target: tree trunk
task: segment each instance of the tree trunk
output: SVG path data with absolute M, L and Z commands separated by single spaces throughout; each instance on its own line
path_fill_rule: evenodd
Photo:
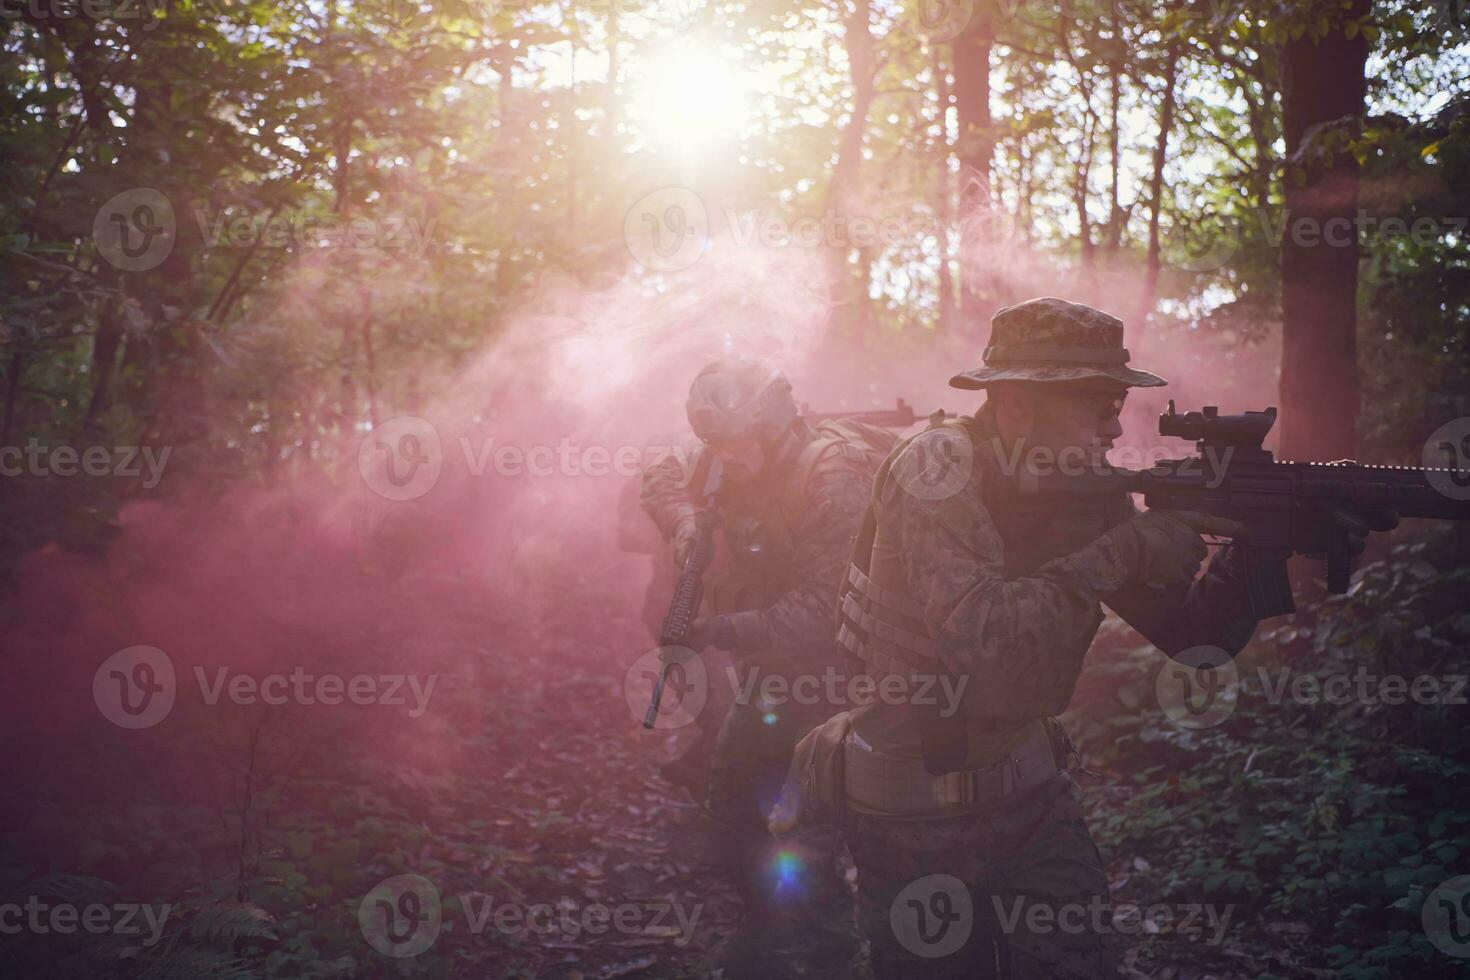
M 978 331 L 987 319 L 996 298 L 986 282 L 982 263 L 976 259 L 983 250 L 983 237 L 989 224 L 985 216 L 990 207 L 990 174 L 993 146 L 990 105 L 990 58 L 993 39 L 989 17 L 978 9 L 963 33 L 953 41 L 954 96 L 957 113 L 958 132 L 956 147 L 960 165 L 961 277 L 960 313 L 965 329 Z
M 122 335 L 121 322 L 121 299 L 108 300 L 100 315 L 94 339 L 91 359 L 92 389 L 87 411 L 83 421 L 83 429 L 90 429 L 100 418 L 109 406 L 115 362 Z
M 826 227 L 829 215 L 836 219 L 832 225 L 840 230 L 837 241 L 826 243 L 825 260 L 830 312 L 828 324 L 828 342 L 836 342 L 845 333 L 849 341 L 862 342 L 868 297 L 848 268 L 852 245 L 848 238 L 847 221 L 854 203 L 860 201 L 859 174 L 866 121 L 874 95 L 875 48 L 869 22 L 870 0 L 854 0 L 853 8 L 845 23 L 844 38 L 853 93 L 850 117 L 839 138 L 836 160 L 825 196 L 823 222 Z
M 1164 71 L 1164 86 L 1159 116 L 1159 128 L 1153 153 L 1149 192 L 1150 206 L 1145 281 L 1136 321 L 1141 326 L 1152 311 L 1157 295 L 1157 287 L 1161 269 L 1160 217 L 1162 208 L 1163 171 L 1167 158 L 1167 147 L 1175 116 L 1175 89 L 1179 52 L 1178 45 L 1169 48 Z
M 952 219 L 950 169 L 951 149 L 948 126 L 948 111 L 953 99 L 947 66 L 942 53 L 942 46 L 936 44 L 931 51 L 931 70 L 935 76 L 938 106 L 934 161 L 936 178 L 935 207 L 939 256 L 938 274 L 937 325 L 942 335 L 953 328 L 956 309 L 951 261 L 950 223 Z
M 1349 131 L 1357 132 L 1364 112 L 1366 90 L 1365 65 L 1369 45 L 1360 31 L 1348 39 L 1341 20 L 1323 37 L 1314 41 L 1310 35 L 1288 42 L 1283 53 L 1283 126 L 1288 164 L 1284 197 L 1287 223 L 1282 245 L 1282 300 L 1281 453 L 1286 458 L 1344 458 L 1353 456 L 1359 403 L 1356 351 L 1356 299 L 1359 253 L 1354 220 L 1358 197 L 1357 164 L 1338 138 L 1331 153 L 1321 154 L 1315 140 L 1308 144 L 1309 130 L 1320 124 L 1349 119 Z M 1344 20 L 1355 20 L 1369 13 L 1370 0 L 1353 0 Z
M 26 352 L 21 346 L 19 338 L 13 335 L 10 339 L 11 356 L 7 366 L 7 384 L 3 418 L 0 422 L 0 442 L 8 445 L 14 428 L 19 392 L 26 365 Z
M 1123 80 L 1123 69 L 1120 61 L 1114 60 L 1109 67 L 1110 99 L 1109 128 L 1110 206 L 1104 242 L 1104 246 L 1108 252 L 1115 253 L 1120 246 L 1127 215 L 1120 203 L 1120 168 L 1121 164 L 1120 119 L 1121 88 Z

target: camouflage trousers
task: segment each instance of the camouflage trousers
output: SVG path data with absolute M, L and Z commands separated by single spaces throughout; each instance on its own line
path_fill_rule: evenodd
M 816 712 L 784 706 L 768 710 L 738 701 L 731 705 L 714 746 L 705 805 L 712 822 L 714 852 L 744 901 L 747 925 L 767 931 L 776 940 L 781 933 L 802 933 L 810 942 L 813 929 L 852 943 L 852 904 L 849 889 L 835 869 L 842 842 L 837 828 L 813 828 L 776 843 L 767 829 L 766 816 L 777 800 L 789 768 L 795 744 L 806 732 L 826 719 Z
M 1108 886 L 1099 851 L 1086 827 L 1078 789 L 1070 777 L 1060 773 L 1020 801 L 975 814 L 926 821 L 889 819 L 848 811 L 844 825 L 846 841 L 858 871 L 859 923 L 870 945 L 875 978 L 1011 978 L 1017 980 L 1077 980 L 1117 976 L 1111 955 L 1103 947 Z

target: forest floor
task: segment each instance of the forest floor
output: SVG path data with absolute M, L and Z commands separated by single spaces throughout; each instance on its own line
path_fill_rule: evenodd
M 715 870 L 699 807 L 657 770 L 676 736 L 644 732 L 624 696 L 625 672 L 650 645 L 636 610 L 605 594 L 579 596 L 575 619 L 548 608 L 515 627 L 463 601 L 448 662 L 468 665 L 439 683 L 443 723 L 429 735 L 385 728 L 383 738 L 423 738 L 439 765 L 409 765 L 373 750 L 372 732 L 295 738 L 294 754 L 251 754 L 242 806 L 238 766 L 226 806 L 164 805 L 139 788 L 130 801 L 10 797 L 0 862 L 0 886 L 9 897 L 39 895 L 80 905 L 123 898 L 171 905 L 160 942 L 123 935 L 29 933 L 0 944 L 0 975 L 60 977 L 706 977 L 739 921 L 736 898 Z M 1465 672 L 1464 568 L 1437 568 L 1409 550 L 1364 571 L 1354 593 L 1271 624 L 1240 659 L 1239 711 L 1220 725 L 1194 731 L 1169 723 L 1155 696 L 1162 656 L 1118 624 L 1105 625 L 1067 722 L 1099 776 L 1083 780 L 1087 819 L 1108 865 L 1114 908 L 1139 911 L 1108 938 L 1131 980 L 1347 976 L 1368 979 L 1446 974 L 1462 966 L 1431 947 L 1418 920 L 1425 892 L 1452 874 L 1470 848 L 1470 816 L 1455 788 L 1469 771 L 1453 717 L 1439 707 L 1273 703 L 1268 669 L 1327 676 L 1367 664 L 1446 675 Z M 402 916 L 438 910 L 425 944 L 388 945 L 364 923 L 385 900 Z M 96 745 L 95 775 L 127 765 L 111 735 Z M 302 748 L 314 740 L 331 745 L 317 756 Z M 404 904 L 405 879 L 419 896 Z

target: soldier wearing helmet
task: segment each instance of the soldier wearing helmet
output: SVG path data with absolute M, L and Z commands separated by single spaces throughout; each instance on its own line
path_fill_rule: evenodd
M 852 944 L 850 899 L 834 870 L 837 834 L 824 828 L 777 849 L 766 828 L 766 813 L 777 798 L 796 740 L 839 708 L 826 699 L 796 697 L 800 677 L 836 676 L 844 659 L 831 642 L 832 609 L 874 470 L 893 441 L 852 422 L 811 425 L 800 417 L 787 378 L 769 365 L 750 357 L 730 356 L 711 363 L 693 379 L 687 405 L 688 421 L 702 445 L 691 461 L 666 458 L 645 472 L 641 502 L 682 562 L 693 539 L 696 510 L 690 489 L 704 486 L 704 470 L 718 460 L 723 469 L 723 488 L 717 501 L 722 520 L 714 564 L 707 574 L 702 614 L 694 626 L 690 647 L 730 651 L 735 670 L 708 679 L 711 684 L 732 684 L 734 696 L 712 752 L 704 800 L 713 830 L 714 852 L 731 875 L 744 904 L 745 923 L 726 960 L 728 976 L 771 970 L 772 958 L 800 956 L 845 963 Z

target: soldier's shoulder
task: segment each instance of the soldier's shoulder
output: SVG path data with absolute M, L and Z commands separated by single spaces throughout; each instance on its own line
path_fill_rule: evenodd
M 792 488 L 803 501 L 796 505 L 802 512 L 805 522 L 821 521 L 835 514 L 847 515 L 861 511 L 867 505 L 871 492 L 873 469 L 869 463 L 842 451 L 840 444 L 823 447 L 820 455 L 810 467 L 801 486 Z
M 870 481 L 877 467 L 881 462 L 881 456 L 875 462 L 873 453 L 849 441 L 835 438 L 821 446 L 811 468 L 810 481 L 814 486 L 854 479 Z
M 976 497 L 987 479 L 990 467 L 983 465 L 986 453 L 990 452 L 988 445 L 977 437 L 974 428 L 963 420 L 953 420 L 929 427 L 907 440 L 894 455 L 883 489 L 884 504 L 905 497 L 912 500 L 935 504 L 958 497 Z

